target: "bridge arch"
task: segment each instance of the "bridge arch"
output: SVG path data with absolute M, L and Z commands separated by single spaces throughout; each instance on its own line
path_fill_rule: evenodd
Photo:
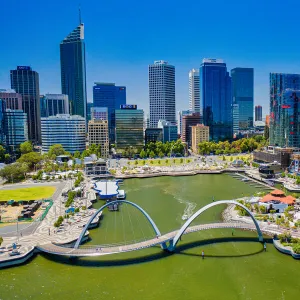
M 130 205 L 138 209 L 147 219 L 149 221 L 157 236 L 161 236 L 161 234 L 158 228 L 155 223 L 146 211 L 136 204 L 132 202 L 125 200 L 116 200 L 108 203 L 99 208 L 92 216 L 89 220 L 88 222 L 83 229 L 75 244 L 74 248 L 77 249 L 78 249 L 83 238 L 89 226 L 99 213 L 105 209 L 107 207 L 114 204 L 121 203 L 125 203 Z
M 170 251 L 174 251 L 179 240 L 182 235 L 192 222 L 194 220 L 205 211 L 210 208 L 217 205 L 224 204 L 233 204 L 241 207 L 247 211 L 255 225 L 258 234 L 259 240 L 259 241 L 263 241 L 263 237 L 262 232 L 257 221 L 254 217 L 250 210 L 245 206 L 238 202 L 233 200 L 220 200 L 222 201 L 217 201 L 209 204 L 205 206 L 200 209 L 189 218 L 180 229 L 177 233 L 173 240 L 171 241 L 169 246 L 168 249 Z

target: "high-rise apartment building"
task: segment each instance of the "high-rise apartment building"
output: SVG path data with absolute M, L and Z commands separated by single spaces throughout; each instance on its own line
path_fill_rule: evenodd
M 150 128 L 156 128 L 159 120 L 165 120 L 174 123 L 176 122 L 175 101 L 175 66 L 169 65 L 167 61 L 158 60 L 160 61 L 155 61 L 153 65 L 149 65 L 149 92 L 150 114 Z
M 178 132 L 181 136 L 182 134 L 182 120 L 183 116 L 190 115 L 196 112 L 189 110 L 182 110 L 184 111 L 179 111 L 178 114 L 178 124 L 177 122 L 178 128 Z M 200 118 L 201 120 L 201 116 L 200 114 Z
M 83 117 L 75 115 L 70 115 L 66 114 L 62 115 L 51 116 L 47 118 L 42 118 L 41 121 L 42 150 L 44 152 L 48 152 L 51 146 L 55 144 L 61 144 L 66 151 L 72 153 L 72 154 L 76 151 L 83 152 L 86 148 L 85 142 L 86 136 L 86 121 Z
M 289 142 L 289 135 L 294 135 L 293 132 L 298 132 L 296 127 L 299 126 L 297 123 L 298 118 L 295 118 L 295 113 L 297 114 L 298 105 L 295 101 L 299 95 L 300 85 L 300 74 L 292 74 L 274 73 L 270 73 L 270 126 L 269 135 L 270 145 L 284 147 L 290 144 L 296 144 L 296 142 Z M 293 129 L 289 131 L 288 129 L 290 125 L 294 125 L 292 127 Z M 285 124 L 287 122 L 291 123 L 293 124 Z M 289 100 L 288 97 L 293 97 Z
M 5 141 L 5 145 L 9 152 L 15 152 L 18 147 L 24 142 L 28 140 L 27 114 L 25 113 L 21 110 L 16 110 L 6 109 L 5 113 L 4 114 L 4 129 Z
M 233 104 L 237 104 L 238 114 L 238 126 L 239 130 L 247 130 L 254 127 L 253 126 L 254 94 L 254 68 L 235 68 L 231 70 L 232 86 L 232 90 Z
M 88 137 L 89 145 L 91 145 L 95 144 L 97 146 L 101 145 L 101 157 L 106 158 L 108 157 L 109 152 L 109 148 L 108 127 L 108 121 L 106 120 L 93 119 L 89 121 L 88 126 Z
M 69 104 L 68 97 L 67 95 L 59 94 L 45 94 L 47 95 L 42 95 L 41 94 L 40 99 L 41 117 L 45 117 L 54 116 L 58 114 L 69 114 Z
M 70 113 L 73 115 L 79 115 L 85 118 L 86 116 L 87 103 L 86 86 L 86 67 L 85 54 L 84 31 L 84 25 L 80 23 L 70 34 L 66 36 L 60 44 L 60 54 L 61 76 L 61 82 L 62 94 L 68 95 L 70 104 Z
M 28 132 L 28 136 L 30 141 L 34 143 L 38 143 L 41 141 L 40 132 L 41 128 L 40 109 L 40 102 L 39 79 L 39 74 L 35 71 L 33 71 L 31 67 L 27 66 L 18 66 L 16 70 L 11 70 L 10 72 L 11 88 L 15 90 L 17 93 L 22 95 L 22 107 L 23 111 L 27 114 Z
M 189 110 L 200 113 L 200 87 L 199 74 L 199 70 L 193 69 L 189 72 Z
M 0 89 L 0 99 L 4 100 L 6 104 L 6 109 L 18 110 L 22 110 L 23 109 L 22 104 L 22 95 L 18 93 L 17 94 L 14 90 L 10 90 Z
M 186 115 L 182 117 L 182 131 L 181 138 L 183 142 L 188 144 L 188 146 L 191 146 L 192 140 L 192 126 L 197 126 L 195 125 L 200 124 L 200 113 L 191 113 L 193 114 Z
M 109 137 L 110 143 L 115 143 L 115 126 L 116 128 L 115 119 L 115 110 L 120 109 L 121 105 L 126 105 L 126 86 L 116 86 L 115 83 L 109 83 L 95 82 L 95 84 L 93 87 L 93 101 L 94 107 L 106 107 L 108 110 L 108 119 Z
M 140 151 L 144 146 L 144 133 L 143 129 L 144 115 L 144 110 L 138 109 L 136 105 L 122 105 L 121 109 L 115 110 L 116 134 L 116 147 L 119 151 L 119 149 L 125 149 L 131 147 Z
M 258 105 L 256 106 L 255 107 L 255 121 L 262 121 L 262 106 Z
M 227 140 L 231 140 L 233 136 L 232 104 L 231 78 L 227 70 L 226 63 L 220 59 L 204 59 L 200 68 L 200 95 L 203 114 L 203 124 L 210 127 L 210 140 L 214 141 Z
M 199 143 L 207 141 L 209 141 L 209 127 L 202 124 L 198 124 L 196 125 L 191 127 L 192 131 L 192 150 L 194 153 L 198 153 L 198 147 Z

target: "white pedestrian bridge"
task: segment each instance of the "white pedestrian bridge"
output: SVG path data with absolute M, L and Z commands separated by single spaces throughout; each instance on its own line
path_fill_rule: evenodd
M 171 252 L 175 250 L 176 246 L 182 235 L 203 230 L 223 228 L 231 228 L 249 230 L 256 230 L 258 234 L 258 239 L 261 243 L 263 240 L 263 235 L 258 223 L 248 208 L 238 202 L 230 200 L 225 200 L 213 202 L 201 208 L 188 219 L 179 230 L 176 230 L 162 235 L 154 222 L 148 214 L 138 205 L 132 202 L 124 200 L 117 200 L 104 205 L 95 212 L 83 229 L 73 248 L 71 247 L 52 243 L 48 243 L 43 245 L 37 245 L 37 248 L 41 251 L 50 254 L 71 257 L 77 257 L 98 256 L 135 251 L 154 246 L 160 245 L 162 249 Z M 116 203 L 125 203 L 133 206 L 139 210 L 147 219 L 153 228 L 155 236 L 148 240 L 130 244 L 105 247 L 101 246 L 87 246 L 79 247 L 83 239 L 90 224 L 99 213 L 109 205 L 115 204 Z M 221 204 L 230 204 L 239 206 L 246 210 L 250 216 L 254 224 L 240 223 L 214 223 L 191 226 L 190 225 L 195 219 L 205 211 L 212 207 Z

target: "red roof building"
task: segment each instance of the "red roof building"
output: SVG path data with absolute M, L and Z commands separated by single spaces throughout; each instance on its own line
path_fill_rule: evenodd
M 294 205 L 296 200 L 297 199 L 289 195 L 287 196 L 285 196 L 284 192 L 280 190 L 274 190 L 269 194 L 268 194 L 261 199 L 260 202 L 264 202 L 277 201 L 290 205 Z

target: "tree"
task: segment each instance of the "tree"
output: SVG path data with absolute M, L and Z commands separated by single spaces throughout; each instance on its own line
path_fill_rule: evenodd
M 55 155 L 55 158 L 60 155 L 66 154 L 65 153 L 65 151 L 62 145 L 60 144 L 55 144 L 51 146 L 48 152 L 48 156 L 50 157 L 54 157 Z
M 268 140 L 269 138 L 269 127 L 266 125 L 265 124 L 264 131 L 264 136 L 265 140 Z
M 42 161 L 43 158 L 42 157 L 40 153 L 34 152 L 28 152 L 30 153 L 23 154 L 17 161 L 17 162 L 22 163 L 26 163 L 30 169 L 33 169 L 34 165 L 35 165 Z
M 9 163 L 11 158 L 10 154 L 6 153 L 4 159 L 5 163 L 8 164 Z
M 147 155 L 146 154 L 145 150 L 141 150 L 140 154 L 140 158 L 144 159 L 144 157 L 145 159 Z
M 0 146 L 0 161 L 4 161 L 5 159 L 5 149 L 1 144 Z
M 160 158 L 163 158 L 164 156 L 164 154 L 161 150 L 158 155 L 159 155 Z
M 150 158 L 154 158 L 155 156 L 155 155 L 154 151 L 151 151 L 149 155 Z
M 264 214 L 265 212 L 266 214 L 266 207 L 262 205 L 260 205 L 259 208 L 260 212 Z
M 28 165 L 23 163 L 15 162 L 17 163 L 11 164 L 6 166 L 0 170 L 0 176 L 4 178 L 9 182 L 14 182 L 19 181 L 25 178 L 26 174 L 28 171 Z
M 74 154 L 74 158 L 78 158 L 78 160 L 81 156 L 81 155 L 79 151 L 75 151 Z
M 25 141 L 24 143 L 20 144 L 20 150 L 21 154 L 25 154 L 28 153 L 33 152 L 33 147 L 30 141 Z

